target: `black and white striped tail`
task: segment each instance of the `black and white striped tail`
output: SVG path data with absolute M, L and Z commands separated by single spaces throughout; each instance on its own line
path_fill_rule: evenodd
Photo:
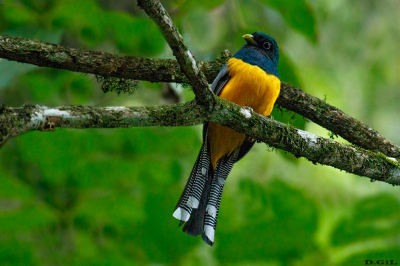
M 207 147 L 207 142 L 206 140 L 201 149 L 183 193 L 180 198 L 173 214 L 173 216 L 181 221 L 180 225 L 185 224 L 183 230 L 187 233 L 194 236 L 201 234 L 204 241 L 212 246 L 214 239 L 218 213 L 222 195 L 223 187 L 227 177 L 237 159 L 237 152 L 228 157 L 221 158 L 218 162 L 215 170 L 212 170 L 210 154 Z
M 203 144 L 197 159 L 191 173 L 188 181 L 175 209 L 173 216 L 183 222 L 187 222 L 191 215 L 193 209 L 197 209 L 199 205 L 204 186 L 207 179 L 210 166 L 210 157 L 209 153 L 207 149 L 207 144 Z
M 217 218 L 219 210 L 224 185 L 227 178 L 233 166 L 236 161 L 237 156 L 233 155 L 229 157 L 221 158 L 218 162 L 214 174 L 214 176 L 211 181 L 211 188 L 208 197 L 205 214 L 204 221 L 202 237 L 205 242 L 211 245 L 214 243 L 214 239 L 215 231 L 217 223 Z

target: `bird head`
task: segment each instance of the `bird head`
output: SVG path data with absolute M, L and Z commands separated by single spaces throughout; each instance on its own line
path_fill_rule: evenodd
M 246 41 L 248 45 L 257 47 L 267 54 L 266 55 L 277 65 L 279 60 L 279 49 L 277 44 L 274 38 L 269 35 L 259 31 L 258 31 L 251 34 L 247 34 L 243 35 L 243 37 Z

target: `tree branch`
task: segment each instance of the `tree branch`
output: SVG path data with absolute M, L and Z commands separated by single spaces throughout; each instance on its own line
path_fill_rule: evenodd
M 99 107 L 77 106 L 65 106 L 53 108 L 42 106 L 32 106 L 26 105 L 21 108 L 5 107 L 4 105 L 0 106 L 0 148 L 10 138 L 33 130 L 52 131 L 57 127 L 81 129 L 92 128 L 109 128 L 132 127 L 159 126 L 189 126 L 203 123 L 209 119 L 210 115 L 206 112 L 205 107 L 198 105 L 193 101 L 188 103 L 151 107 Z
M 162 5 L 158 0 L 154 1 L 146 0 L 138 0 L 138 6 L 143 9 L 158 26 L 173 52 L 173 53 L 186 77 L 187 77 L 199 103 L 211 106 L 214 98 L 212 93 L 209 89 L 208 83 L 203 73 L 199 68 L 193 55 L 183 41 L 182 37 L 173 23 L 171 18 Z
M 281 93 L 276 103 L 281 106 L 287 109 L 295 112 L 340 136 L 350 142 L 362 148 L 374 151 L 378 151 L 391 157 L 400 158 L 400 147 L 384 137 L 376 131 L 362 122 L 350 116 L 339 109 L 317 98 L 306 93 L 298 88 L 285 83 L 281 84 Z
M 187 83 L 188 80 L 180 69 L 177 61 L 169 59 L 150 59 L 128 56 L 118 56 L 103 52 L 95 51 L 85 51 L 78 49 L 70 48 L 45 42 L 18 37 L 13 37 L 6 35 L 0 35 L 0 57 L 3 58 L 23 63 L 27 63 L 43 67 L 48 67 L 98 75 L 106 77 L 114 77 L 155 82 L 168 82 Z M 213 81 L 226 60 L 218 64 L 207 62 L 199 62 L 200 68 L 210 75 L 206 79 Z
M 0 58 L 41 66 L 99 75 L 107 77 L 115 77 L 156 82 L 167 82 L 188 83 L 187 79 L 180 69 L 177 61 L 168 59 L 148 59 L 126 56 L 121 57 L 102 52 L 80 50 L 29 39 L 0 35 Z M 379 151 L 391 157 L 400 158 L 400 147 L 382 136 L 376 131 L 338 109 L 317 98 L 312 96 L 297 88 L 286 83 L 282 83 L 281 92 L 276 104 L 295 112 L 320 125 L 356 145 L 366 149 Z M 221 68 L 229 58 L 229 53 L 225 52 L 221 57 L 211 62 L 203 61 L 198 62 L 199 67 L 205 73 L 209 84 L 213 81 Z
M 400 165 L 396 159 L 387 157 L 380 153 L 375 153 L 371 151 L 353 146 L 339 143 L 329 139 L 323 138 L 311 133 L 297 129 L 290 125 L 284 124 L 261 115 L 257 113 L 249 113 L 248 109 L 232 103 L 219 97 L 217 100 L 219 108 L 215 111 L 211 121 L 219 123 L 276 148 L 284 150 L 291 153 L 297 157 L 303 157 L 316 164 L 328 165 L 347 172 L 396 185 L 400 185 Z
M 221 98 L 217 98 L 215 107 L 210 114 L 206 107 L 199 105 L 194 101 L 182 104 L 154 107 L 98 107 L 76 106 L 63 106 L 54 108 L 42 106 L 25 106 L 21 108 L 6 107 L 2 106 L 0 113 L 0 147 L 10 137 L 34 130 L 51 131 L 58 127 L 81 129 L 90 128 L 108 128 L 156 126 L 188 126 L 211 121 L 230 127 L 255 139 L 264 142 L 273 147 L 281 149 L 291 153 L 298 157 L 304 157 L 314 163 L 331 166 L 347 172 L 396 185 L 400 185 L 400 164 L 382 154 L 335 142 L 279 122 L 251 111 L 249 108 L 240 106 Z

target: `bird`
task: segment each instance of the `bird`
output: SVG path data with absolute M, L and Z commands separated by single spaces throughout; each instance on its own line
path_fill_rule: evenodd
M 255 140 L 232 129 L 213 122 L 208 122 L 203 125 L 203 143 L 183 192 L 172 215 L 180 221 L 179 226 L 183 225 L 183 231 L 190 235 L 196 236 L 201 234 L 204 241 L 211 246 L 214 244 L 217 219 L 224 185 L 228 175 L 232 169 L 233 165 L 247 154 L 254 144 Z M 279 48 L 274 38 L 264 32 L 259 31 L 243 35 L 245 43 L 228 61 L 221 69 L 211 86 L 212 93 L 246 108 L 251 116 L 251 110 L 265 116 L 270 115 L 280 91 L 280 81 L 277 67 L 279 59 Z

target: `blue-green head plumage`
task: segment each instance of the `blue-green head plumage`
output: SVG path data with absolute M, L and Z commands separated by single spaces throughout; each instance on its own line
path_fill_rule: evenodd
M 246 43 L 233 57 L 240 59 L 247 63 L 258 66 L 267 72 L 276 76 L 279 77 L 277 69 L 279 58 L 279 49 L 277 43 L 273 37 L 269 35 L 259 31 L 252 34 L 247 34 L 242 37 L 246 39 Z

